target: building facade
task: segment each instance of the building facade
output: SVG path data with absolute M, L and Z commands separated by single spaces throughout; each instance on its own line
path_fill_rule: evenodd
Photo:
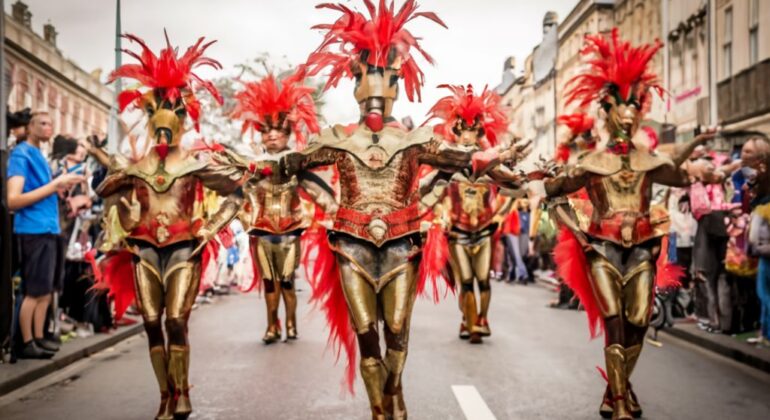
M 668 93 L 666 100 L 666 121 L 671 127 L 671 132 L 665 135 L 672 136 L 678 141 L 686 141 L 692 138 L 695 130 L 698 126 L 711 125 L 710 109 L 711 91 L 711 78 L 709 64 L 709 32 L 708 3 L 702 0 L 682 0 L 676 1 L 664 0 L 666 10 L 664 58 L 668 64 L 662 74 L 665 89 Z
M 42 37 L 33 31 L 31 27 L 32 14 L 25 3 L 18 1 L 12 5 L 12 15 L 4 14 L 5 24 L 5 35 L 4 46 L 6 54 L 5 81 L 4 93 L 8 95 L 8 109 L 15 112 L 29 106 L 33 111 L 48 111 L 54 123 L 54 133 L 68 134 L 80 138 L 93 134 L 104 136 L 107 132 L 108 117 L 113 96 L 112 90 L 100 82 L 98 70 L 92 74 L 85 71 L 63 56 L 56 46 L 56 28 L 49 23 L 44 26 L 44 33 Z
M 606 34 L 610 32 L 614 25 L 614 0 L 580 0 L 566 18 L 558 26 L 558 51 L 556 63 L 555 93 L 557 98 L 556 105 L 556 115 L 574 112 L 574 107 L 566 105 L 564 97 L 566 83 L 572 78 L 584 70 L 580 52 L 584 44 L 585 35 L 599 33 Z
M 744 130 L 755 130 L 770 134 L 770 2 L 757 0 L 715 0 L 715 48 L 717 83 L 717 114 L 719 123 L 727 130 L 733 131 Z

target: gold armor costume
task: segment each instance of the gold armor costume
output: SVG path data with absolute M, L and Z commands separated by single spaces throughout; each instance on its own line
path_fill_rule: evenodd
M 282 296 L 286 311 L 286 335 L 288 339 L 297 339 L 296 311 L 297 301 L 294 282 L 294 272 L 299 263 L 300 253 L 299 235 L 312 221 L 314 207 L 308 196 L 301 187 L 297 176 L 282 177 L 256 170 L 258 166 L 263 170 L 272 165 L 291 150 L 287 145 L 292 132 L 298 148 L 304 147 L 305 130 L 315 134 L 319 130 L 316 118 L 316 110 L 312 94 L 316 89 L 303 84 L 307 68 L 301 65 L 294 73 L 280 80 L 270 74 L 258 81 L 245 83 L 242 91 L 236 94 L 237 104 L 233 117 L 244 119 L 243 132 L 250 129 L 260 131 L 264 152 L 248 165 L 252 174 L 243 188 L 247 199 L 244 207 L 245 225 L 251 237 L 252 256 L 261 276 L 264 285 L 268 324 L 263 340 L 267 344 L 280 340 L 281 336 L 278 307 Z
M 278 314 L 280 299 L 283 298 L 286 315 L 286 338 L 297 339 L 296 313 L 297 299 L 295 290 L 294 273 L 299 264 L 300 254 L 300 232 L 309 226 L 313 212 L 313 203 L 300 195 L 300 185 L 295 175 L 286 182 L 276 182 L 272 177 L 264 178 L 252 177 L 244 185 L 245 206 L 248 231 L 251 236 L 251 244 L 252 256 L 259 270 L 264 286 L 268 324 L 263 340 L 267 345 L 281 339 L 280 324 Z M 265 161 L 275 157 L 269 156 Z
M 444 213 L 451 228 L 448 233 L 449 261 L 455 282 L 460 289 L 459 302 L 463 318 L 460 330 L 460 338 L 469 340 L 474 344 L 482 342 L 482 337 L 491 335 L 487 317 L 491 297 L 490 276 L 494 244 L 492 238 L 499 224 L 499 212 L 504 212 L 511 204 L 510 200 L 504 200 L 495 183 L 515 189 L 518 185 L 516 176 L 506 166 L 495 166 L 485 175 L 481 177 L 464 172 L 455 174 L 446 189 L 446 196 L 443 203 L 437 206 L 436 213 Z M 444 85 L 452 94 L 441 98 L 430 110 L 429 119 L 438 118 L 444 121 L 433 129 L 449 143 L 485 154 L 480 150 L 492 147 L 508 125 L 507 110 L 501 106 L 499 95 L 486 89 L 479 95 L 475 94 L 472 87 Z M 474 290 L 477 283 L 479 293 L 479 307 Z
M 601 318 L 606 336 L 605 359 L 608 384 L 600 410 L 602 417 L 617 419 L 628 419 L 641 416 L 642 410 L 629 382 L 640 353 L 649 321 L 656 277 L 656 261 L 661 251 L 661 237 L 667 233 L 665 213 L 656 212 L 651 205 L 653 183 L 674 186 L 685 186 L 689 182 L 686 173 L 679 167 L 702 137 L 690 143 L 672 159 L 650 151 L 645 144 L 645 130 L 638 130 L 643 111 L 652 99 L 649 90 L 657 88 L 655 75 L 647 71 L 646 65 L 661 45 L 634 47 L 619 39 L 616 28 L 608 40 L 601 35 L 587 36 L 585 54 L 592 56 L 588 73 L 579 75 L 569 82 L 568 102 L 579 101 L 582 107 L 597 99 L 604 109 L 605 125 L 610 135 L 606 146 L 579 156 L 576 163 L 560 168 L 556 176 L 546 180 L 546 192 L 552 199 L 551 207 L 556 217 L 573 236 L 585 253 L 588 285 L 581 296 L 581 284 L 576 288 L 568 272 L 564 279 L 579 295 L 590 318 L 592 313 Z M 589 205 L 580 205 L 581 200 L 574 200 L 572 209 L 564 207 L 565 195 L 576 192 L 585 187 Z M 614 61 L 627 55 L 642 61 L 643 66 L 632 61 Z M 558 265 L 567 263 L 559 258 L 561 241 L 554 253 Z M 614 74 L 623 74 L 619 80 L 603 78 Z M 612 73 L 601 70 L 608 67 L 617 66 Z
M 141 76 L 145 82 L 154 81 L 146 92 L 131 90 L 122 93 L 122 108 L 132 103 L 148 114 L 148 151 L 143 157 L 130 160 L 121 156 L 112 157 L 108 174 L 96 191 L 106 200 L 108 211 L 105 217 L 105 245 L 123 245 L 133 256 L 136 303 L 142 315 L 149 342 L 151 362 L 161 394 L 161 404 L 156 419 L 186 418 L 191 412 L 188 377 L 190 350 L 187 333 L 187 323 L 200 281 L 200 249 L 235 216 L 240 206 L 240 199 L 235 193 L 242 173 L 232 169 L 224 155 L 213 153 L 206 159 L 180 148 L 179 143 L 191 104 L 196 102 L 191 83 L 161 76 L 170 73 L 187 78 L 191 69 L 203 60 L 217 67 L 219 63 L 201 56 L 207 45 L 200 47 L 200 42 L 180 58 L 170 46 L 159 53 L 163 60 L 143 62 L 142 70 L 148 73 Z M 215 215 L 206 215 L 201 204 L 204 187 L 228 197 Z M 126 65 L 116 70 L 111 77 L 137 77 L 135 65 Z M 142 57 L 155 56 L 140 39 L 127 35 L 130 40 L 140 43 L 144 51 Z M 169 62 L 177 65 L 173 70 L 166 67 Z M 190 116 L 197 125 L 197 113 Z
M 414 0 L 407 0 L 399 7 L 368 3 L 369 17 L 342 4 L 322 4 L 317 7 L 341 12 L 341 17 L 331 24 L 323 25 L 324 39 L 321 45 L 307 60 L 311 76 L 329 67 L 331 73 L 325 88 L 334 87 L 343 76 L 355 78 L 356 84 L 354 94 L 361 113 L 359 124 L 346 127 L 339 125 L 322 131 L 317 141 L 301 152 L 284 158 L 278 168 L 284 177 L 319 166 L 335 164 L 340 177 L 340 202 L 328 240 L 334 255 L 324 257 L 336 261 L 335 278 L 312 280 L 315 290 L 326 290 L 327 298 L 324 304 L 333 337 L 339 338 L 340 326 L 352 319 L 361 357 L 359 368 L 366 387 L 373 419 L 407 419 L 401 378 L 406 359 L 411 312 L 417 288 L 417 276 L 422 244 L 420 233 L 421 223 L 432 219 L 430 209 L 421 204 L 420 197 L 432 188 L 432 183 L 425 188 L 418 182 L 421 163 L 440 169 L 433 179 L 446 181 L 450 173 L 470 166 L 471 153 L 435 140 L 430 127 L 422 127 L 410 132 L 398 124 L 390 114 L 397 95 L 400 79 L 404 79 L 404 92 L 409 100 L 421 94 L 422 74 L 411 51 L 419 48 L 419 38 L 410 35 L 404 26 L 419 16 L 446 26 L 434 13 L 416 11 L 418 7 Z M 329 296 L 339 296 L 341 287 L 350 317 L 337 317 Z M 380 320 L 384 326 L 385 356 L 380 349 Z M 346 352 L 352 348 L 345 344 Z

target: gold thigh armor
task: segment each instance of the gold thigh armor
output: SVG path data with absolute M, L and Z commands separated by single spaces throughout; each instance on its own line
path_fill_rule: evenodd
M 139 258 L 134 266 L 137 297 L 136 301 L 141 313 L 146 321 L 158 321 L 165 310 L 166 318 L 179 318 L 187 316 L 192 308 L 198 289 L 200 278 L 200 261 L 189 261 L 192 246 L 183 246 L 170 249 L 149 247 L 136 247 L 135 253 Z
M 392 332 L 398 333 L 407 328 L 415 295 L 417 265 L 417 260 L 413 258 L 417 249 L 409 238 L 392 241 L 378 248 L 371 244 L 353 239 L 336 239 L 333 244 L 340 270 L 342 286 L 357 333 L 365 333 L 371 325 L 376 324 L 379 319 L 383 319 Z
M 290 279 L 293 275 L 299 263 L 300 245 L 299 236 L 295 235 L 284 235 L 280 236 L 256 237 L 256 245 L 254 250 L 256 259 L 263 279 L 274 280 L 279 280 Z
M 627 321 L 636 326 L 646 327 L 649 323 L 654 283 L 655 268 L 650 260 L 644 260 L 631 267 L 627 267 L 624 274 L 606 258 L 601 254 L 594 251 L 587 255 L 591 274 L 591 284 L 594 295 L 602 313 L 602 318 L 607 318 L 620 315 L 621 311 Z

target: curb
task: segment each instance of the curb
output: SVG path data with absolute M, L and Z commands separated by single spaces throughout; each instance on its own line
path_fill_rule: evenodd
M 92 355 L 116 344 L 128 338 L 138 334 L 144 331 L 142 321 L 136 324 L 122 328 L 89 345 L 65 355 L 60 358 L 55 357 L 43 365 L 26 371 L 15 377 L 10 378 L 0 383 L 0 396 L 3 396 L 32 382 L 61 369 L 69 365 Z
M 770 373 L 770 358 L 764 359 L 751 354 L 738 348 L 725 345 L 713 340 L 706 339 L 683 329 L 674 327 L 660 330 L 661 332 L 683 340 L 741 363 L 768 373 Z

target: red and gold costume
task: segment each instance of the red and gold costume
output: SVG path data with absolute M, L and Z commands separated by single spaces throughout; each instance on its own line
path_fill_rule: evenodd
M 581 53 L 589 58 L 587 71 L 568 82 L 567 100 L 585 106 L 596 100 L 600 103 L 609 137 L 605 146 L 584 153 L 574 162 L 558 168 L 556 176 L 546 180 L 546 190 L 551 199 L 551 210 L 564 227 L 554 253 L 560 275 L 581 299 L 590 321 L 592 336 L 604 329 L 606 341 L 605 356 L 608 384 L 600 411 L 602 416 L 621 420 L 641 416 L 642 410 L 631 388 L 629 380 L 639 357 L 650 317 L 655 283 L 668 283 L 674 270 L 655 268 L 665 266 L 665 254 L 659 259 L 662 237 L 667 233 L 665 212 L 657 212 L 651 205 L 653 183 L 683 187 L 689 181 L 681 165 L 702 138 L 680 147 L 673 159 L 642 147 L 644 130 L 638 130 L 640 121 L 650 104 L 653 90 L 660 91 L 655 74 L 647 67 L 661 44 L 634 47 L 619 38 L 616 28 L 609 37 L 589 35 Z M 584 188 L 589 200 L 575 200 L 572 207 L 567 205 L 566 196 Z M 588 130 L 572 128 L 575 134 Z M 591 126 L 577 122 L 574 126 Z
M 299 151 L 305 146 L 305 130 L 311 133 L 319 133 L 314 101 L 312 97 L 315 88 L 301 84 L 305 76 L 305 67 L 300 67 L 295 73 L 279 81 L 271 74 L 259 81 L 245 83 L 244 90 L 235 95 L 238 103 L 233 116 L 244 120 L 243 131 L 252 130 L 261 132 L 264 143 L 270 144 L 251 166 L 253 174 L 244 185 L 245 204 L 244 209 L 246 229 L 251 236 L 252 255 L 264 286 L 268 324 L 263 340 L 267 344 L 280 340 L 281 334 L 278 312 L 281 296 L 284 302 L 286 315 L 286 338 L 297 339 L 296 309 L 297 303 L 294 281 L 294 273 L 300 261 L 300 234 L 312 221 L 314 206 L 308 194 L 301 188 L 297 175 L 285 178 L 262 173 L 256 169 L 268 161 L 276 162 L 292 150 L 288 145 L 289 136 L 293 133 Z
M 156 56 L 143 41 L 133 35 L 125 35 L 127 39 L 140 45 L 141 53 L 124 50 L 140 64 L 126 64 L 115 70 L 109 78 L 135 78 L 145 90 L 136 89 L 123 91 L 119 97 L 120 110 L 132 105 L 148 114 L 147 153 L 130 157 L 112 156 L 108 174 L 96 191 L 106 200 L 105 210 L 103 250 L 113 250 L 103 266 L 105 281 L 112 289 L 113 294 L 121 292 L 120 281 L 132 276 L 133 286 L 121 290 L 135 295 L 135 301 L 142 315 L 149 343 L 151 361 L 161 394 L 161 404 L 156 419 L 186 418 L 192 411 L 189 395 L 188 373 L 190 358 L 187 323 L 198 290 L 201 268 L 200 252 L 209 240 L 236 215 L 241 203 L 236 190 L 242 174 L 233 170 L 224 154 L 211 150 L 211 154 L 197 155 L 180 147 L 180 141 L 188 116 L 197 128 L 200 106 L 194 94 L 196 88 L 203 87 L 221 102 L 218 92 L 211 83 L 200 79 L 191 70 L 202 65 L 220 68 L 219 63 L 202 55 L 211 43 L 203 44 L 203 37 L 180 57 L 170 44 Z M 202 206 L 204 187 L 228 197 L 215 214 L 208 216 Z M 120 316 L 131 299 L 115 297 Z M 131 266 L 120 266 L 128 261 Z
M 500 217 L 510 206 L 511 200 L 504 200 L 495 183 L 505 178 L 504 185 L 517 188 L 516 177 L 505 166 L 499 166 L 480 178 L 462 172 L 455 174 L 447 187 L 445 200 L 438 206 L 448 215 L 450 263 L 453 275 L 460 288 L 459 302 L 463 318 L 460 330 L 460 338 L 469 340 L 474 344 L 482 342 L 482 337 L 491 335 L 488 320 L 488 311 L 491 297 L 490 274 L 494 244 L 492 238 L 498 228 Z M 453 94 L 440 99 L 430 110 L 430 119 L 438 118 L 444 121 L 435 127 L 435 132 L 448 142 L 474 151 L 485 150 L 497 145 L 498 136 L 507 130 L 508 120 L 505 109 L 501 105 L 499 95 L 486 89 L 479 95 L 475 95 L 470 84 L 467 88 L 462 86 L 439 86 L 449 88 Z M 478 304 L 475 292 L 475 286 L 479 289 Z
M 420 234 L 421 223 L 433 219 L 429 208 L 421 204 L 422 189 L 418 181 L 421 164 L 428 164 L 440 170 L 435 180 L 470 165 L 471 154 L 434 139 L 429 126 L 409 132 L 390 115 L 397 95 L 399 80 L 403 78 L 406 96 L 411 100 L 420 94 L 422 74 L 411 52 L 416 49 L 430 62 L 430 57 L 421 50 L 417 40 L 403 27 L 412 19 L 423 17 L 445 26 L 434 13 L 416 12 L 417 6 L 413 0 L 408 0 L 397 10 L 381 1 L 378 7 L 365 0 L 368 17 L 341 4 L 322 4 L 317 7 L 341 12 L 342 16 L 331 24 L 317 25 L 325 34 L 322 44 L 308 59 L 311 76 L 330 66 L 331 72 L 325 88 L 334 87 L 342 77 L 355 77 L 355 97 L 361 112 L 360 124 L 323 129 L 318 139 L 301 152 L 285 156 L 277 167 L 281 175 L 288 176 L 326 165 L 335 165 L 340 177 L 340 201 L 330 233 L 317 228 L 308 231 L 303 260 L 316 257 L 308 276 L 313 286 L 313 299 L 321 301 L 330 325 L 331 340 L 345 350 L 349 359 L 347 379 L 351 390 L 355 372 L 356 342 L 361 354 L 360 369 L 370 402 L 372 419 L 406 419 L 401 379 L 406 360 L 410 318 L 415 297 L 425 285 L 418 280 L 418 269 L 423 246 Z M 387 349 L 383 357 L 380 347 L 382 330 Z

